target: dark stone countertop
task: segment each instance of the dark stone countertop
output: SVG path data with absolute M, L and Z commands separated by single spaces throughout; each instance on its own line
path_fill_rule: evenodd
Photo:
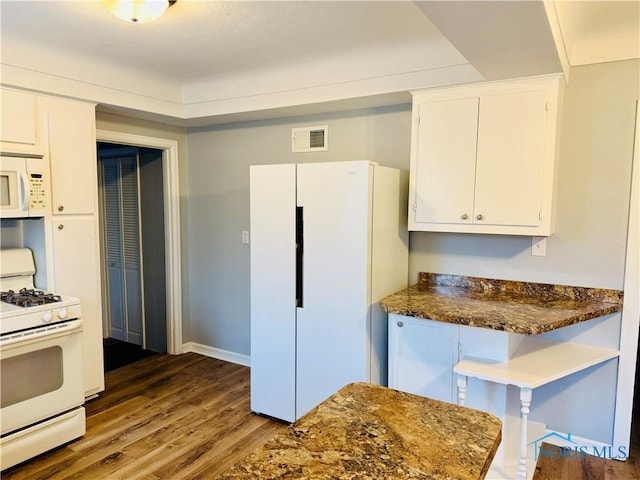
M 421 272 L 419 276 L 419 283 L 382 299 L 379 303 L 384 310 L 389 313 L 457 324 L 523 334 L 539 334 L 620 311 L 622 307 L 623 292 L 616 290 L 578 287 L 438 274 Z
M 477 480 L 485 477 L 501 440 L 501 422 L 497 417 L 484 412 L 365 383 L 355 383 L 346 386 L 295 422 L 286 432 L 282 432 L 220 476 L 217 480 L 274 479 L 350 480 L 357 479 L 380 480 Z

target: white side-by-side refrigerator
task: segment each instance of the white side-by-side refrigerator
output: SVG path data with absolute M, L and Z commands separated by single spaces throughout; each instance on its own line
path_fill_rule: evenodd
M 255 412 L 288 421 L 295 420 L 345 385 L 354 381 L 387 384 L 387 328 L 386 315 L 377 304 L 378 299 L 408 286 L 408 239 L 406 223 L 407 204 L 405 182 L 399 170 L 379 166 L 367 160 L 301 164 L 263 165 L 250 167 L 251 291 L 251 409 Z

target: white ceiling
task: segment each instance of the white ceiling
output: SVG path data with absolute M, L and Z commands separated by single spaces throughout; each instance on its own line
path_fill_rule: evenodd
M 2 84 L 88 99 L 101 104 L 103 109 L 113 109 L 187 125 L 192 125 L 408 101 L 411 89 L 483 80 L 560 72 L 563 54 L 573 65 L 640 57 L 640 2 L 582 1 L 477 1 L 421 2 L 399 1 L 317 1 L 259 2 L 178 0 L 158 21 L 148 24 L 129 24 L 110 15 L 99 1 L 1 1 L 0 8 Z M 556 20 L 561 28 L 556 32 L 551 17 Z M 560 57 L 555 50 L 560 38 Z

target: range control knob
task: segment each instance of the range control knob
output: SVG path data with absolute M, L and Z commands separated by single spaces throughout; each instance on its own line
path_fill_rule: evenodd
M 48 323 L 51 321 L 52 317 L 51 312 L 47 311 L 43 313 L 42 318 L 43 323 Z
M 57 314 L 60 319 L 64 319 L 67 317 L 68 313 L 66 308 L 61 308 L 58 312 Z

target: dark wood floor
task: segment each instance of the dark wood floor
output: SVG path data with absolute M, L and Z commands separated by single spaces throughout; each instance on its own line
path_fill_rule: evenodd
M 105 374 L 106 390 L 100 397 L 87 403 L 87 432 L 83 438 L 2 473 L 2 479 L 92 479 L 143 479 L 147 480 L 174 479 L 211 479 L 284 428 L 283 424 L 251 414 L 249 410 L 249 368 L 190 353 L 178 356 L 159 354 Z
M 87 434 L 82 438 L 2 473 L 2 480 L 18 479 L 165 480 L 212 479 L 254 449 L 285 428 L 283 424 L 251 414 L 249 410 L 249 368 L 243 367 L 190 353 L 178 356 L 159 354 L 107 373 L 105 392 L 87 404 Z M 640 450 L 636 430 L 630 459 L 625 462 L 595 458 L 568 460 L 540 460 L 536 468 L 534 480 L 615 480 L 640 479 L 640 464 L 637 454 Z

